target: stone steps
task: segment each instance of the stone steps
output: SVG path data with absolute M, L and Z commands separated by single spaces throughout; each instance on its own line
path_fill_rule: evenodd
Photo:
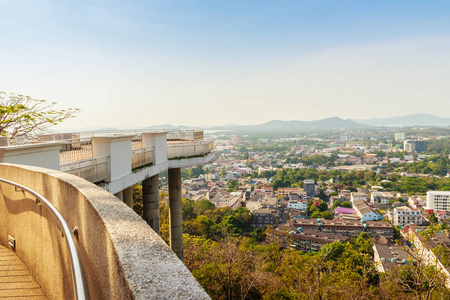
M 47 299 L 41 288 L 30 272 L 20 259 L 10 250 L 1 245 L 0 246 L 0 299 L 12 299 L 16 300 L 23 299 L 42 300 Z

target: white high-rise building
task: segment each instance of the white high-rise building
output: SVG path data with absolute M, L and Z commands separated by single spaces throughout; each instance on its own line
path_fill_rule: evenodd
M 441 211 L 450 211 L 450 191 L 428 191 L 427 193 L 426 206 L 425 208 L 429 210 L 433 210 L 434 212 Z
M 241 138 L 238 136 L 231 136 L 231 143 L 234 144 L 240 144 L 241 142 Z
M 405 139 L 405 133 L 403 132 L 396 132 L 395 135 L 395 141 L 404 141 Z
M 414 152 L 415 150 L 415 142 L 411 140 L 405 140 L 404 143 L 404 151 L 407 152 Z

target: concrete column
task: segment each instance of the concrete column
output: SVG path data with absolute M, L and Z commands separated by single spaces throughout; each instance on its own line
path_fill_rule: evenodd
M 123 200 L 126 205 L 133 209 L 133 186 L 129 187 L 124 190 L 123 191 Z
M 169 216 L 170 238 L 170 245 L 171 249 L 175 252 L 180 259 L 183 260 L 183 242 L 182 213 L 182 205 L 181 182 L 182 184 L 181 175 L 181 168 L 168 169 L 169 193 Z
M 159 195 L 159 175 L 158 174 L 146 179 L 142 182 L 143 190 L 143 218 L 156 233 L 160 235 L 160 218 Z
M 116 197 L 120 200 L 123 201 L 123 191 L 121 191 L 115 194 L 113 195 Z

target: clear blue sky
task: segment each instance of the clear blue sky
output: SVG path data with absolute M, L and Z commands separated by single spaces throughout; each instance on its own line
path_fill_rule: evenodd
M 230 124 L 259 124 L 273 119 L 292 120 L 310 120 L 336 116 L 354 119 L 402 115 L 414 113 L 428 113 L 450 118 L 450 1 L 180 1 L 0 1 L 0 90 L 56 101 L 60 107 L 79 107 L 82 111 L 77 118 L 66 123 L 67 128 L 96 126 L 101 127 L 142 127 L 165 123 L 203 126 Z

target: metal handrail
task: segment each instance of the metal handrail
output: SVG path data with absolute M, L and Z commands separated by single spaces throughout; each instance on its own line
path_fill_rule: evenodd
M 88 297 L 86 289 L 85 278 L 83 270 L 80 261 L 78 248 L 72 236 L 72 232 L 64 218 L 58 210 L 48 200 L 38 193 L 20 184 L 1 178 L 0 177 L 0 182 L 2 182 L 14 186 L 27 192 L 36 197 L 36 204 L 42 203 L 51 213 L 56 219 L 60 226 L 66 241 L 67 246 L 69 250 L 71 266 L 73 278 L 73 284 L 75 288 L 74 293 L 75 299 L 79 300 L 83 300 L 88 299 Z M 76 227 L 75 230 L 79 230 Z

